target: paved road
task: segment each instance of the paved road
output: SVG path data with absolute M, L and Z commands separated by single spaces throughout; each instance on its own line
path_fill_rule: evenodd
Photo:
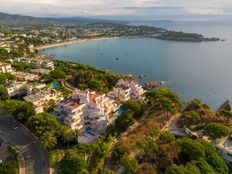
M 20 125 L 19 126 L 18 130 L 14 130 L 10 127 L 12 126 L 12 122 L 9 117 L 5 117 L 0 114 L 0 139 L 9 144 L 16 146 L 23 155 L 23 156 L 25 160 L 25 173 L 28 174 L 48 174 L 48 159 L 46 154 L 44 150 L 39 144 L 37 139 L 28 132 L 25 128 Z

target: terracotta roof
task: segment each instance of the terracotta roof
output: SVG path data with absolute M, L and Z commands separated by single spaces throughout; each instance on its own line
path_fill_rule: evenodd
M 89 102 L 92 103 L 96 103 L 96 98 L 101 95 L 97 93 L 90 93 L 89 96 Z

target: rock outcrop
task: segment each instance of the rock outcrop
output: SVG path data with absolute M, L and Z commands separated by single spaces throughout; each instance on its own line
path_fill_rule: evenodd
M 224 110 L 231 111 L 232 107 L 231 109 L 230 101 L 228 100 L 226 101 L 220 106 L 218 110 Z

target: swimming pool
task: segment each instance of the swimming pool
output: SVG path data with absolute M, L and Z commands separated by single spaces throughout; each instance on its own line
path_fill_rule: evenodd
M 53 82 L 52 84 L 51 82 L 51 86 L 54 90 L 55 89 L 60 87 L 60 83 L 58 82 Z

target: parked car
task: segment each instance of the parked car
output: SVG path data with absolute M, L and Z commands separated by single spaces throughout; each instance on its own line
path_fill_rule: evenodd
M 18 125 L 17 124 L 13 124 L 12 127 L 12 129 L 17 130 L 18 129 Z

